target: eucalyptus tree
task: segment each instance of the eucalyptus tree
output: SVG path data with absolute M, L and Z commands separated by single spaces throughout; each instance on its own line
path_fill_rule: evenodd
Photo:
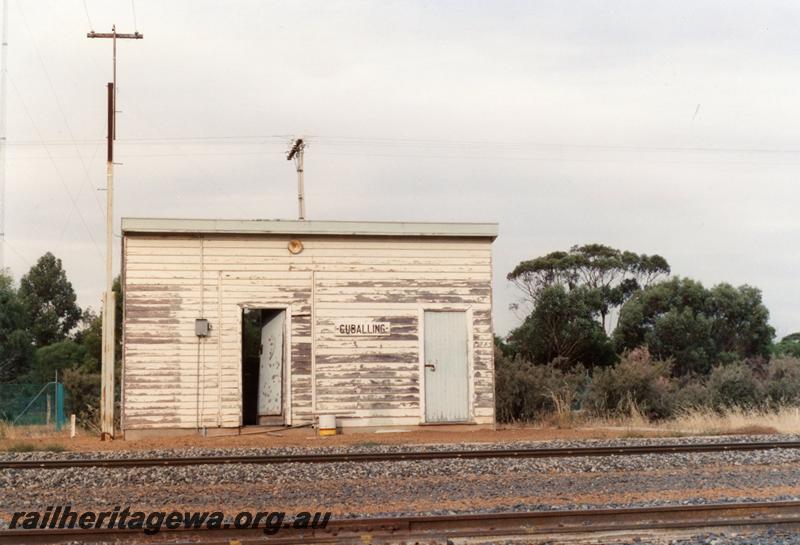
M 546 287 L 561 286 L 569 293 L 579 287 L 595 292 L 599 300 L 598 312 L 601 325 L 605 328 L 609 326 L 607 320 L 611 311 L 619 307 L 636 291 L 649 286 L 670 273 L 670 267 L 666 259 L 659 255 L 638 254 L 595 243 L 571 247 L 569 251 L 556 251 L 533 259 L 520 262 L 506 277 L 523 293 L 523 303 L 530 309 L 534 308 Z

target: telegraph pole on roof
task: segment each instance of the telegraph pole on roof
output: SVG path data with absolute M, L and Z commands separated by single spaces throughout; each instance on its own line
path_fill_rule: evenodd
M 303 164 L 305 144 L 303 138 L 297 138 L 294 142 L 292 147 L 287 155 L 287 160 L 295 160 L 295 164 L 298 177 L 298 197 L 299 219 L 302 220 L 306 220 L 305 213 L 304 182 L 304 169 Z

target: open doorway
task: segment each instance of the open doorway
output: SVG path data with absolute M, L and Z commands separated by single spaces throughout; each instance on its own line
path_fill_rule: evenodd
M 283 388 L 285 367 L 286 313 L 284 309 L 244 309 L 242 316 L 242 419 L 243 425 L 272 425 L 284 423 L 284 395 Z

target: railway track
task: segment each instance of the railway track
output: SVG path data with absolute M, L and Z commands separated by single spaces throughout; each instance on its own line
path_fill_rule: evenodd
M 767 442 L 748 442 L 672 444 L 621 446 L 557 447 L 505 449 L 455 450 L 395 452 L 359 452 L 341 453 L 256 455 L 116 458 L 112 459 L 90 458 L 35 460 L 0 460 L 0 469 L 46 469 L 92 467 L 122 468 L 145 467 L 234 464 L 266 464 L 399 461 L 448 459 L 585 457 L 619 455 L 693 453 L 739 451 L 762 451 L 778 449 L 800 449 L 800 441 L 771 441 Z
M 145 536 L 141 530 L 112 530 L 102 529 L 80 530 L 0 530 L 0 544 L 23 543 L 27 544 L 81 542 L 145 543 L 196 544 L 208 545 L 240 543 L 307 544 L 325 543 L 360 544 L 372 543 L 443 542 L 450 539 L 507 539 L 544 540 L 557 538 L 560 543 L 577 542 L 590 536 L 594 539 L 604 535 L 620 538 L 654 535 L 682 536 L 703 531 L 755 530 L 770 527 L 785 530 L 797 530 L 800 526 L 800 501 L 782 501 L 637 508 L 515 512 L 491 514 L 398 517 L 331 520 L 325 529 L 301 530 L 288 527 L 273 535 L 266 535 L 260 528 L 207 530 L 197 529 L 164 530 L 153 536 Z

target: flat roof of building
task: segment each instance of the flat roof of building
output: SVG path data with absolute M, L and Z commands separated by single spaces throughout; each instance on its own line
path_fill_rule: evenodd
M 442 237 L 484 237 L 494 239 L 498 236 L 498 223 L 458 223 L 359 221 L 273 220 L 202 219 L 152 218 L 122 218 L 122 230 L 124 234 L 138 233 L 167 234 L 253 234 L 387 236 Z

